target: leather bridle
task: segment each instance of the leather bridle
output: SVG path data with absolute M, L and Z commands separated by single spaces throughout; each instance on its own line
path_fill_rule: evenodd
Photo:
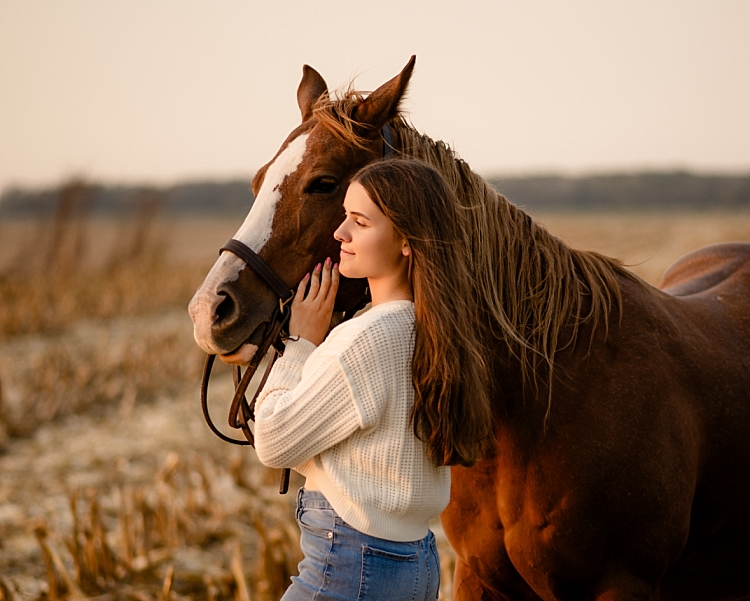
M 278 297 L 279 302 L 263 335 L 262 341 L 243 375 L 240 366 L 233 366 L 233 378 L 235 390 L 229 410 L 228 423 L 231 428 L 241 430 L 246 439 L 237 439 L 224 435 L 214 424 L 210 416 L 208 406 L 208 385 L 215 358 L 215 354 L 208 354 L 205 361 L 201 380 L 200 395 L 201 405 L 204 417 L 211 431 L 222 440 L 233 444 L 254 447 L 254 437 L 248 423 L 255 420 L 254 412 L 256 401 L 268 377 L 277 357 L 283 353 L 286 336 L 284 330 L 291 313 L 290 302 L 295 294 L 271 268 L 250 247 L 235 239 L 230 239 L 220 248 L 220 255 L 224 250 L 233 253 L 257 274 Z M 252 378 L 272 345 L 276 352 L 271 355 L 260 383 L 249 403 L 245 394 Z M 383 159 L 395 156 L 392 130 L 386 123 L 381 130 L 383 141 Z M 290 470 L 286 468 L 282 472 L 279 492 L 284 495 L 288 490 Z M 366 295 L 357 306 L 345 313 L 344 320 L 350 318 L 370 301 Z

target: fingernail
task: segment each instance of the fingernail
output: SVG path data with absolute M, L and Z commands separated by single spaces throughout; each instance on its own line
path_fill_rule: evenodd
M 333 267 L 334 269 L 338 269 L 338 263 L 335 263 Z
M 331 264 L 331 258 L 329 257 L 328 256 L 325 262 L 327 266 Z
M 322 264 L 320 263 L 318 263 L 315 269 L 317 270 L 315 271 L 319 271 L 322 267 Z
M 306 274 L 303 279 L 308 279 L 310 277 L 310 273 L 309 272 L 307 273 Z

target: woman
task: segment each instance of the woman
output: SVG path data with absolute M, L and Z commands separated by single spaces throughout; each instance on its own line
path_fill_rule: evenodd
M 287 348 L 275 365 L 256 405 L 256 449 L 261 462 L 272 467 L 292 467 L 307 478 L 299 494 L 297 515 L 304 558 L 282 601 L 344 599 L 437 599 L 440 572 L 434 537 L 427 522 L 439 514 L 449 502 L 451 464 L 472 465 L 481 455 L 492 436 L 485 363 L 479 349 L 463 232 L 466 222 L 447 183 L 435 169 L 419 161 L 398 159 L 369 164 L 355 175 L 344 199 L 345 219 L 334 235 L 341 244 L 340 268 L 329 259 L 301 281 L 293 301 Z M 373 302 L 371 309 L 333 329 L 327 337 L 340 272 L 348 278 L 367 278 Z

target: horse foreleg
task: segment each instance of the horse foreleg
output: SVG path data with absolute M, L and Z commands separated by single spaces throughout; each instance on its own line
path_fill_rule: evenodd
M 485 584 L 481 581 L 476 573 L 461 559 L 457 557 L 454 575 L 453 586 L 453 601 L 492 601 L 496 599 L 502 599 L 487 589 Z
M 595 601 L 659 601 L 660 597 L 658 583 L 647 582 L 627 572 L 609 572 L 601 579 L 593 589 Z
M 540 599 L 517 574 L 515 578 L 511 578 L 506 582 L 498 583 L 494 586 L 488 583 L 480 577 L 475 569 L 461 559 L 457 557 L 454 575 L 453 586 L 453 601 L 540 601 Z
M 611 590 L 605 592 L 602 594 L 595 597 L 596 601 L 658 601 L 660 597 L 659 597 L 658 593 L 645 593 L 615 590 Z
M 455 567 L 453 583 L 453 601 L 468 601 L 474 599 L 481 600 L 492 598 L 485 594 L 485 590 L 478 578 L 462 561 L 458 560 Z

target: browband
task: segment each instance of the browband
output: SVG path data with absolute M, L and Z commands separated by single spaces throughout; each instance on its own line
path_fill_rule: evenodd
M 383 154 L 383 158 L 387 159 L 391 158 L 395 156 L 395 150 L 393 137 L 391 128 L 388 124 L 384 124 L 382 128 L 382 134 L 384 141 Z

